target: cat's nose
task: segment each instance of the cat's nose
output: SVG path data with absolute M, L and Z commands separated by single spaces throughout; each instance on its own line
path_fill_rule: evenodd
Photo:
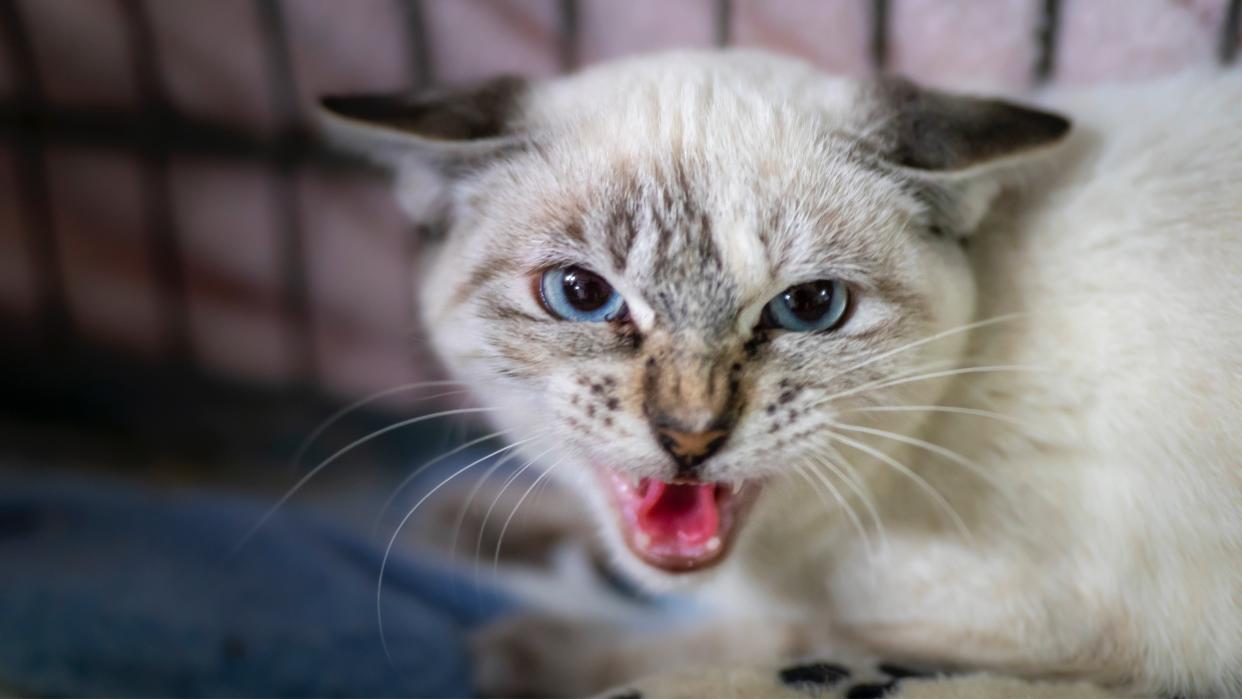
M 663 449 L 672 456 L 678 467 L 678 478 L 696 478 L 699 465 L 719 450 L 727 439 L 729 432 L 723 429 L 712 429 L 700 431 L 687 431 L 665 423 L 664 425 L 654 425 L 658 440 Z

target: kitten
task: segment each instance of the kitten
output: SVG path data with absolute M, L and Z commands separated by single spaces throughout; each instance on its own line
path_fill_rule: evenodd
M 1207 696 L 1242 693 L 1242 287 L 1242 83 L 1238 75 L 1190 76 L 1157 84 L 1047 96 L 1059 115 L 1000 101 L 945 94 L 892 78 L 858 81 L 825 76 L 798 62 L 752 52 L 668 54 L 608 64 L 547 82 L 506 79 L 407 98 L 333 98 L 323 102 L 331 130 L 396 170 L 399 202 L 440 241 L 420 279 L 422 309 L 438 354 L 535 459 L 590 507 L 620 566 L 654 589 L 697 587 L 719 610 L 721 626 L 678 638 L 623 640 L 615 648 L 549 619 L 511 627 L 495 643 L 526 642 L 551 669 L 525 691 L 573 693 L 685 663 L 755 661 L 831 648 L 941 666 L 1089 680 L 1132 690 Z

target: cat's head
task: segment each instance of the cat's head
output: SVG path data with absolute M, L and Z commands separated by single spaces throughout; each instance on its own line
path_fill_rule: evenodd
M 974 310 L 973 280 L 961 247 L 997 194 L 996 170 L 1062 138 L 1070 126 L 1062 117 L 1001 102 L 946 95 L 893 79 L 857 81 L 827 77 L 802 64 L 756 53 L 689 53 L 624 61 L 543 83 L 504 78 L 469 89 L 405 97 L 325 99 L 331 127 L 397 172 L 399 199 L 437 242 L 420 281 L 423 316 L 434 346 L 454 377 L 468 382 L 523 451 L 591 502 L 623 560 L 656 579 L 707 568 L 722 560 L 761 509 L 822 506 L 819 489 L 853 501 L 869 470 L 882 469 L 887 443 L 855 428 L 908 432 L 921 413 L 869 408 L 933 404 L 944 387 L 933 375 L 958 360 Z

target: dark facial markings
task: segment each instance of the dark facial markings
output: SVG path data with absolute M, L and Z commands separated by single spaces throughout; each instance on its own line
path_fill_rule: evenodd
M 511 261 L 495 259 L 474 268 L 469 276 L 454 292 L 449 304 L 449 308 L 456 308 L 475 296 L 481 290 L 487 288 L 490 283 L 503 276 L 517 273 L 517 266 Z
M 655 312 L 658 324 L 670 329 L 692 329 L 710 334 L 727 332 L 732 324 L 740 295 L 732 278 L 723 272 L 723 258 L 715 239 L 713 217 L 691 175 L 692 165 L 678 163 L 664 171 L 629 172 L 623 176 L 618 192 L 630 200 L 615 203 L 606 223 L 613 261 L 618 270 L 623 270 L 633 286 L 641 289 Z
M 538 386 L 559 371 L 585 360 L 619 374 L 577 374 L 562 406 L 565 424 L 579 436 L 622 436 L 629 420 L 646 418 L 648 425 L 637 434 L 665 448 L 676 476 L 696 478 L 727 445 L 751 398 L 762 400 L 747 417 L 747 428 L 774 436 L 758 445 L 776 451 L 799 448 L 799 442 L 820 425 L 811 409 L 822 385 L 797 385 L 788 379 L 754 394 L 751 366 L 769 375 L 798 375 L 818 347 L 816 338 L 793 339 L 787 332 L 759 329 L 738 340 L 735 326 L 742 295 L 736 280 L 727 272 L 713 233 L 713 213 L 693 189 L 686 167 L 675 167 L 664 173 L 630 174 L 606 186 L 613 206 L 551 211 L 547 247 L 567 263 L 598 270 L 604 280 L 638 289 L 652 311 L 652 329 L 640 332 L 635 323 L 571 323 L 515 305 L 492 270 L 517 258 L 513 249 L 497 246 L 493 257 L 472 274 L 468 283 L 484 285 L 470 290 L 480 315 L 496 325 L 487 331 L 504 372 Z M 854 266 L 883 268 L 885 260 L 868 258 L 866 246 L 847 238 L 807 259 L 795 229 L 789 229 L 779 206 L 772 207 L 771 230 L 757 231 L 769 263 L 778 268 L 790 264 L 838 264 L 840 257 Z M 920 298 L 895 282 L 883 287 L 864 286 L 867 294 L 910 307 Z M 893 333 L 893 328 L 879 327 L 845 335 L 838 358 L 849 357 L 879 333 Z M 717 460 L 723 472 L 733 467 L 729 455 Z
M 636 221 L 638 203 L 640 199 L 640 193 L 636 177 L 631 172 L 618 170 L 618 186 L 612 197 L 612 208 L 609 212 L 605 222 L 609 253 L 613 267 L 620 273 L 626 273 L 629 259 L 639 233 L 639 227 Z
M 596 377 L 580 374 L 574 380 L 576 391 L 570 395 L 570 405 L 576 409 L 575 416 L 566 417 L 566 422 L 573 428 L 588 434 L 594 434 L 596 425 L 601 425 L 605 428 L 615 428 L 614 417 L 608 413 L 614 413 L 621 408 L 621 400 L 617 392 L 618 382 L 614 377 L 607 375 Z M 628 432 L 619 428 L 616 433 L 622 436 L 628 436 Z
M 806 387 L 796 383 L 786 378 L 779 381 L 777 388 L 781 391 L 773 401 L 768 403 L 764 409 L 764 417 L 768 425 L 767 434 L 774 434 L 795 424 L 799 418 L 807 414 L 805 406 L 802 411 L 790 406 Z M 783 414 L 781 408 L 785 408 Z
M 642 375 L 643 411 L 656 442 L 662 446 L 676 465 L 678 478 L 698 478 L 702 463 L 725 445 L 736 422 L 744 410 L 745 394 L 741 386 L 741 362 L 728 361 L 729 350 L 717 348 L 711 351 L 689 349 L 674 336 L 661 338 L 660 345 L 647 358 Z M 704 414 L 711 416 L 703 423 Z

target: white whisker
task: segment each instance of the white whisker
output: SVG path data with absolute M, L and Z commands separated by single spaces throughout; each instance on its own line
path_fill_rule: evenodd
M 904 475 L 948 514 L 966 540 L 973 541 L 974 537 L 960 516 L 944 496 L 924 479 L 907 467 L 883 452 L 861 442 L 830 431 L 829 437 L 864 453 L 868 454 L 879 461 L 888 465 Z
M 466 442 L 427 461 L 414 469 L 397 484 L 392 492 L 382 505 L 372 523 L 372 536 L 377 533 L 384 517 L 404 489 L 420 474 L 430 467 L 475 445 L 496 438 L 513 430 L 499 430 Z
M 983 366 L 966 367 L 922 374 L 911 377 L 901 377 L 874 382 L 855 387 L 821 399 L 807 408 L 813 408 L 828 402 L 851 396 L 869 390 L 877 390 L 916 382 L 961 375 L 981 373 L 997 373 L 1005 371 L 1022 372 L 1040 372 L 1048 369 L 1031 365 L 987 365 Z
M 317 474 L 344 454 L 367 442 L 398 429 L 429 420 L 456 415 L 492 412 L 496 408 L 462 408 L 447 410 L 404 420 L 371 433 L 352 442 L 322 461 L 309 471 L 300 479 L 278 500 L 240 540 L 233 548 L 232 554 L 234 554 L 246 545 L 250 540 L 276 512 Z
M 559 459 L 546 469 L 536 478 L 519 499 L 503 524 L 498 537 L 493 558 L 493 581 L 498 577 L 499 560 L 504 537 L 510 525 L 523 503 L 535 488 L 549 476 L 555 468 L 565 461 L 569 456 Z
M 476 465 L 503 452 L 514 449 L 539 437 L 528 438 L 500 448 L 470 463 L 454 472 L 424 494 L 406 514 L 399 523 L 389 540 L 381 561 L 376 591 L 376 603 L 377 621 L 381 644 L 389 663 L 396 667 L 386 640 L 382 615 L 382 595 L 384 576 L 389 558 L 396 541 L 404 527 L 423 504 L 433 495 L 450 482 Z
M 530 459 L 507 478 L 486 511 L 477 536 L 474 557 L 474 574 L 476 587 L 479 583 L 479 576 L 481 564 L 481 556 L 483 541 L 486 530 L 486 526 L 492 513 L 507 490 L 521 475 L 533 466 L 539 459 L 555 450 L 558 445 L 553 445 Z
M 901 373 L 894 375 L 881 377 L 842 391 L 861 392 L 880 385 L 897 379 L 912 378 L 923 375 L 925 373 L 946 368 L 959 368 L 960 359 L 940 359 L 927 362 L 903 369 Z M 827 396 L 809 407 L 815 407 L 826 401 L 832 400 L 841 394 Z M 818 386 L 822 388 L 832 384 L 832 379 Z
M 1017 319 L 1030 314 L 1023 312 L 1017 312 L 997 316 L 948 329 L 887 351 L 840 371 L 835 375 L 839 376 L 849 373 L 890 357 L 939 340 L 976 329 Z
M 466 499 L 458 511 L 458 515 L 455 522 L 453 535 L 451 539 L 449 549 L 451 562 L 455 562 L 461 530 L 474 500 L 487 481 L 498 471 L 513 459 L 519 455 L 519 451 L 511 451 L 489 467 L 471 488 Z M 546 434 L 549 430 L 543 430 L 537 434 L 541 435 Z
M 813 489 L 819 494 L 825 505 L 825 509 L 831 510 L 830 504 L 824 498 L 822 489 L 818 488 L 807 473 L 808 471 L 815 476 L 831 496 L 836 500 L 859 535 L 863 542 L 869 557 L 874 556 L 875 551 L 868 535 L 860 519 L 837 488 L 832 484 L 825 474 L 812 467 L 809 461 L 794 465 L 797 472 L 804 476 Z
M 897 406 L 870 406 L 854 408 L 837 411 L 837 414 L 885 412 L 936 412 L 985 417 L 1009 423 L 1019 427 L 1029 428 L 1028 424 L 1010 416 L 993 411 L 955 406 L 931 405 L 901 405 Z
M 302 441 L 291 460 L 290 467 L 296 471 L 307 451 L 320 436 L 340 420 L 352 412 L 364 406 L 392 395 L 421 388 L 435 386 L 465 386 L 463 382 L 445 380 L 441 381 L 431 381 L 415 382 L 404 384 L 379 391 L 359 399 L 341 408 L 323 421 Z M 437 394 L 419 399 L 424 400 L 469 392 L 464 390 Z
M 878 508 L 862 482 L 852 472 L 852 467 L 844 457 L 830 443 L 825 446 L 842 464 L 837 464 L 820 454 L 813 453 L 809 456 L 817 463 L 826 467 L 841 479 L 857 496 L 867 511 L 870 518 L 880 539 L 880 551 L 887 550 L 887 535 L 879 513 Z
M 877 436 L 906 444 L 928 451 L 962 467 L 988 484 L 999 494 L 1013 504 L 1017 504 L 1016 495 L 1006 488 L 1002 481 L 977 462 L 968 459 L 959 453 L 942 446 L 923 439 L 888 431 L 836 422 L 832 422 L 833 427 Z M 1048 501 L 1048 496 L 1041 491 L 1035 490 L 1033 496 Z
M 982 466 L 949 449 L 922 439 L 884 430 L 836 422 L 831 422 L 833 428 L 877 436 L 920 448 L 942 457 L 951 462 L 961 466 L 980 478 L 999 491 L 1004 491 L 1003 487 L 992 474 L 988 473 Z

